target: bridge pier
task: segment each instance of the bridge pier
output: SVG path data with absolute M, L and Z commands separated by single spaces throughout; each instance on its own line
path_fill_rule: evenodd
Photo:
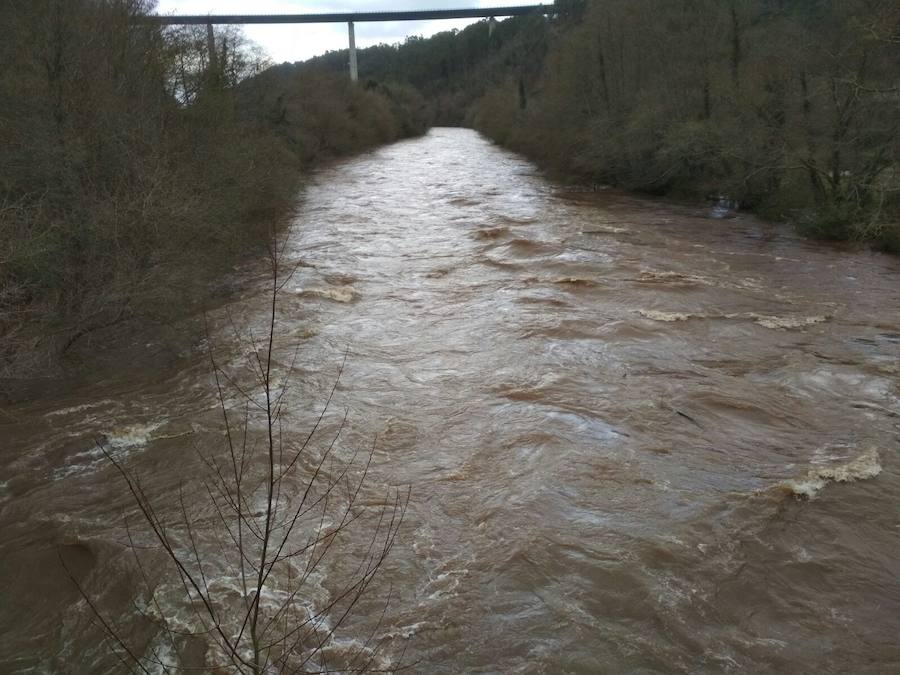
M 356 48 L 355 41 L 355 33 L 354 22 L 348 22 L 349 44 L 349 60 L 350 78 L 352 82 L 358 82 L 358 69 Z

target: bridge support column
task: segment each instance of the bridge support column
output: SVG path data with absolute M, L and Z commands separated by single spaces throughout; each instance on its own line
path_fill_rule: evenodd
M 358 82 L 358 69 L 356 48 L 355 41 L 355 31 L 354 24 L 352 21 L 348 23 L 349 41 L 349 61 L 350 77 L 352 82 Z

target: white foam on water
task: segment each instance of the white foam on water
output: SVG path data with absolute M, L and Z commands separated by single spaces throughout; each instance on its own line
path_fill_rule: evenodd
M 599 419 L 570 412 L 552 410 L 546 414 L 549 419 L 560 422 L 564 425 L 573 429 L 577 432 L 586 434 L 592 438 L 610 441 L 620 437 L 620 433 L 615 428 Z
M 806 563 L 811 561 L 812 557 L 806 549 L 800 546 L 795 546 L 791 548 L 795 560 L 802 563 Z
M 417 634 L 424 627 L 428 625 L 428 621 L 421 621 L 408 625 L 399 627 L 384 633 L 381 636 L 382 639 L 390 639 L 400 637 L 407 639 Z
M 668 322 L 685 321 L 691 318 L 701 318 L 697 315 L 688 313 L 669 312 L 641 309 L 637 312 L 646 318 L 656 321 Z
M 878 451 L 873 447 L 868 449 L 851 461 L 841 464 L 811 469 L 804 478 L 786 481 L 784 485 L 797 497 L 809 499 L 814 499 L 825 486 L 832 482 L 846 483 L 873 478 L 880 474 L 882 468 Z
M 597 282 L 590 279 L 575 277 L 558 277 L 551 280 L 553 284 L 562 285 L 566 285 L 588 287 L 592 287 L 597 286 Z
M 317 571 L 306 576 L 301 590 L 291 585 L 285 585 L 285 579 L 272 575 L 260 598 L 261 615 L 264 619 L 284 610 L 282 616 L 289 622 L 296 625 L 311 621 L 315 623 L 315 631 L 322 639 L 332 631 L 332 625 L 327 615 L 319 616 L 319 607 L 328 606 L 330 595 L 321 584 L 325 576 Z M 136 605 L 141 612 L 177 633 L 203 633 L 207 628 L 208 619 L 201 607 L 198 615 L 197 607 L 200 598 L 191 586 L 185 592 L 185 585 L 170 577 L 153 588 L 151 597 L 139 600 Z M 246 602 L 254 597 L 255 589 L 249 588 L 249 596 L 245 598 L 240 577 L 229 573 L 211 575 L 207 572 L 206 585 L 210 601 L 223 621 L 222 626 L 232 637 L 236 637 Z M 168 663 L 177 656 L 164 651 L 168 643 L 165 632 L 161 632 L 151 647 L 157 648 L 158 660 Z M 216 641 L 209 641 L 207 649 L 207 659 L 209 663 L 229 661 Z M 177 550 L 180 560 L 190 559 L 193 554 L 190 550 Z M 252 658 L 246 640 L 240 654 L 247 659 Z M 303 570 L 300 566 L 292 565 L 298 574 Z M 149 651 L 145 656 L 153 657 Z
M 107 450 L 125 451 L 127 452 L 146 445 L 153 437 L 153 432 L 166 424 L 168 420 L 159 420 L 150 423 L 131 425 L 116 428 L 104 434 L 105 442 L 103 447 Z M 53 479 L 58 480 L 76 474 L 93 473 L 106 460 L 103 450 L 99 445 L 76 453 L 67 457 L 67 465 L 59 468 L 53 473 Z
M 150 423 L 130 425 L 116 428 L 105 434 L 106 438 L 107 444 L 113 448 L 125 448 L 144 445 L 151 439 L 154 432 L 165 424 L 168 420 L 158 420 Z
M 423 602 L 434 601 L 447 597 L 455 597 L 457 594 L 457 590 L 463 578 L 467 576 L 470 571 L 466 568 L 461 569 L 451 569 L 440 573 L 436 576 L 430 579 L 426 585 L 425 590 L 437 588 L 427 595 Z
M 669 322 L 684 321 L 694 318 L 703 319 L 736 319 L 751 320 L 763 327 L 770 329 L 797 329 L 825 322 L 831 317 L 825 315 L 803 316 L 793 316 L 783 317 L 771 315 L 765 315 L 751 312 L 747 313 L 713 314 L 700 314 L 680 312 L 669 312 L 657 310 L 639 309 L 638 313 L 647 318 L 657 321 Z
M 342 303 L 351 303 L 359 297 L 359 292 L 351 286 L 336 286 L 331 288 L 298 289 L 298 294 L 316 297 Z
M 148 646 L 147 651 L 144 655 L 143 659 L 144 667 L 153 675 L 168 675 L 173 670 L 178 670 L 180 665 L 177 655 L 165 633 L 160 633 L 156 637 Z
M 607 233 L 612 234 L 616 234 L 629 232 L 629 228 L 610 226 L 602 226 L 594 227 L 589 230 L 583 230 L 581 234 L 603 234 Z
M 102 406 L 109 405 L 115 405 L 114 401 L 107 399 L 105 399 L 100 401 L 92 402 L 70 407 L 60 409 L 46 413 L 44 417 L 51 417 L 67 415 L 81 412 Z
M 686 274 L 670 270 L 641 269 L 637 278 L 637 281 L 645 283 L 659 282 L 680 283 L 693 283 L 705 285 L 713 285 L 713 282 L 706 278 L 701 276 Z
M 783 317 L 773 316 L 750 313 L 747 317 L 753 319 L 755 323 L 766 328 L 773 329 L 788 329 L 799 328 L 825 322 L 829 319 L 826 315 Z
M 554 256 L 555 260 L 564 262 L 585 263 L 595 262 L 597 258 L 602 256 L 602 254 L 594 253 L 592 254 L 577 250 L 566 250 Z
M 894 378 L 876 376 L 855 370 L 823 367 L 809 372 L 790 373 L 785 379 L 791 388 L 804 393 L 807 396 L 816 396 L 823 392 L 832 395 L 837 393 L 847 398 L 852 405 L 857 406 L 862 405 L 871 409 L 873 405 L 889 414 L 900 411 L 899 405 L 900 401 L 895 394 L 896 384 Z M 873 398 L 879 403 L 872 403 Z M 869 398 L 867 402 L 862 397 Z

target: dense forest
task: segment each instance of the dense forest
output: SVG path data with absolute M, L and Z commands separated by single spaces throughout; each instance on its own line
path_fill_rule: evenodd
M 565 1 L 554 17 L 526 16 L 498 22 L 486 21 L 427 39 L 411 38 L 404 45 L 372 47 L 359 54 L 361 76 L 376 81 L 393 80 L 416 85 L 436 107 L 438 123 L 466 124 L 551 169 L 587 180 L 651 193 L 696 198 L 723 194 L 764 216 L 794 223 L 802 232 L 816 238 L 868 240 L 879 246 L 900 251 L 898 151 L 900 116 L 900 5 L 891 0 L 690 0 L 662 3 L 652 0 Z M 345 67 L 346 54 L 335 52 L 314 60 L 307 66 L 335 70 Z
M 287 218 L 295 201 L 302 169 L 317 162 L 425 131 L 428 121 L 422 98 L 402 87 L 354 88 L 344 76 L 274 69 L 235 29 L 216 30 L 211 51 L 205 27 L 164 29 L 139 20 L 154 9 L 153 3 L 140 0 L 2 0 L 0 10 L 4 36 L 0 46 L 0 376 L 44 370 L 48 360 L 97 330 L 139 315 L 168 316 L 204 293 L 204 284 L 248 251 L 265 246 L 271 229 Z

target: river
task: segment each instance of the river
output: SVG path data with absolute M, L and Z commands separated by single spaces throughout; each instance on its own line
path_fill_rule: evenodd
M 392 596 L 382 622 L 377 602 L 362 604 L 331 646 L 333 659 L 371 632 L 394 643 L 376 663 L 388 669 L 402 660 L 415 672 L 693 672 L 883 673 L 900 669 L 900 258 L 825 247 L 747 215 L 713 220 L 705 209 L 604 191 L 584 193 L 554 183 L 521 158 L 464 129 L 437 130 L 319 170 L 308 181 L 282 253 L 285 268 L 301 264 L 282 292 L 277 332 L 280 367 L 297 357 L 281 433 L 288 438 L 304 438 L 325 402 L 346 353 L 346 364 L 321 429 L 327 442 L 348 410 L 336 454 L 376 446 L 366 484 L 372 506 L 390 486 L 411 489 L 408 509 L 391 555 L 372 584 L 372 597 Z M 207 495 L 189 480 L 200 469 L 194 448 L 221 445 L 221 418 L 207 348 L 240 380 L 249 336 L 266 330 L 267 262 L 253 261 L 233 273 L 241 294 L 210 310 L 208 338 L 198 316 L 180 323 L 185 346 L 173 352 L 148 338 L 145 355 L 115 369 L 102 368 L 4 409 L 0 421 L 0 579 L 0 669 L 4 672 L 119 672 L 123 669 L 59 562 L 58 551 L 104 615 L 143 646 L 157 639 L 133 617 L 139 584 L 121 513 L 136 513 L 125 484 L 94 445 L 98 438 L 136 473 L 153 501 L 173 502 L 183 480 L 189 508 L 201 508 Z M 310 584 L 309 604 L 325 603 L 335 590 L 328 561 Z M 366 529 L 347 535 L 332 565 L 338 570 L 370 536 Z M 132 518 L 140 547 L 153 543 Z M 178 613 L 178 593 L 158 593 Z

